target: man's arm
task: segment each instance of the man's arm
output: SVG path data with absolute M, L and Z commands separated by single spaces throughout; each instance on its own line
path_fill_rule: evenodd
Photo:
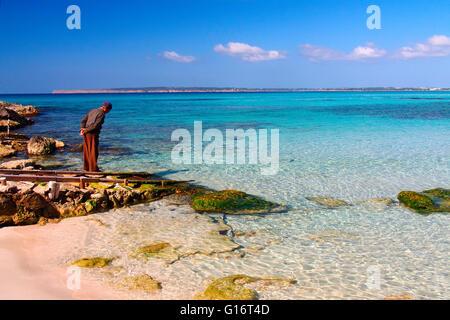
M 81 124 L 81 129 L 85 128 L 87 120 L 88 120 L 88 114 L 86 114 L 86 116 L 82 119 Z
M 99 114 L 98 116 L 97 114 L 95 121 L 90 126 L 86 128 L 85 132 L 88 133 L 93 131 L 101 127 L 104 122 L 104 118 L 105 118 L 104 114 Z

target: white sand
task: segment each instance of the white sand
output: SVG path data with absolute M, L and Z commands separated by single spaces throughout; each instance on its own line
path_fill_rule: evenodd
M 77 291 L 68 289 L 66 284 L 69 275 L 66 275 L 66 269 L 55 266 L 48 262 L 63 249 L 66 244 L 59 242 L 61 235 L 65 235 L 73 240 L 83 234 L 76 235 L 69 230 L 72 224 L 50 224 L 46 226 L 9 227 L 0 229 L 0 299 L 113 299 L 119 297 L 104 289 L 98 284 L 83 280 L 83 286 Z

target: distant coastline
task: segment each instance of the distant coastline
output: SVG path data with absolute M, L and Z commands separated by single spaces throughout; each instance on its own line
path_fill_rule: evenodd
M 127 88 L 105 89 L 88 89 L 66 90 L 53 90 L 51 94 L 74 94 L 105 93 L 235 93 L 244 92 L 254 93 L 263 92 L 349 92 L 370 92 L 391 91 L 395 92 L 408 91 L 450 91 L 450 88 L 430 88 L 426 87 L 410 88 L 384 87 L 352 88 L 315 88 L 317 89 L 305 88 L 292 89 L 286 88 L 232 88 L 226 87 L 222 88 L 218 87 L 145 87 L 141 88 Z

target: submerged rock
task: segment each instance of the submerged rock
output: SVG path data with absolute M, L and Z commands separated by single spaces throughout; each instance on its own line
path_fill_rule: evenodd
M 246 284 L 262 281 L 264 287 L 274 283 L 292 284 L 296 281 L 289 279 L 265 278 L 253 277 L 241 274 L 224 277 L 214 280 L 206 289 L 204 293 L 198 294 L 193 298 L 200 300 L 253 300 L 257 299 L 257 294 L 255 290 L 245 287 Z
M 165 260 L 169 263 L 171 263 L 179 259 L 179 255 L 176 252 L 175 248 L 167 242 L 161 242 L 163 243 L 158 243 L 141 247 L 131 254 L 130 253 L 130 257 L 143 260 L 145 261 L 149 258 L 153 258 Z
M 33 160 L 29 159 L 26 159 L 22 160 L 17 160 L 5 162 L 0 165 L 0 169 L 23 169 L 27 167 L 33 167 L 35 166 L 35 162 Z
M 331 198 L 333 197 L 321 196 L 316 196 L 314 197 L 306 197 L 306 199 L 311 200 L 317 203 L 318 204 L 332 208 L 343 207 L 343 206 L 347 206 L 351 205 L 342 200 Z
M 148 275 L 144 274 L 139 276 L 129 277 L 125 278 L 120 281 L 116 283 L 117 286 L 127 288 L 125 289 L 134 290 L 142 290 L 147 292 L 151 292 L 162 289 L 161 288 L 161 284 Z
M 388 198 L 372 198 L 360 202 L 360 204 L 383 208 L 394 205 L 394 201 L 392 199 Z
M 283 208 L 279 205 L 245 193 L 240 191 L 232 190 L 225 190 L 223 191 L 211 191 L 201 194 L 193 196 L 191 205 L 196 211 L 203 212 L 213 212 L 231 214 L 252 214 L 276 212 L 284 211 Z
M 106 266 L 116 258 L 114 258 L 113 258 L 93 257 L 95 258 L 85 258 L 77 260 L 71 264 L 73 265 L 84 268 L 102 268 Z
M 420 213 L 446 212 L 450 212 L 450 190 L 446 189 L 438 188 L 439 189 L 426 190 L 421 192 L 407 191 L 403 191 L 398 194 L 398 200 L 404 205 L 408 208 Z
M 51 154 L 55 151 L 56 147 L 56 143 L 54 139 L 50 138 L 43 137 L 37 136 L 33 136 L 29 141 L 27 147 L 27 151 L 29 155 L 47 155 Z

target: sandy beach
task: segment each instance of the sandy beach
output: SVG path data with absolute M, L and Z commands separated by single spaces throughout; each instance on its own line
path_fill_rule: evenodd
M 0 281 L 2 289 L 0 293 L 0 299 L 36 299 L 40 300 L 53 299 L 63 300 L 72 299 L 113 299 L 119 297 L 105 290 L 99 284 L 83 278 L 83 286 L 78 290 L 70 290 L 67 285 L 68 277 L 67 268 L 50 263 L 58 254 L 67 249 L 60 241 L 62 237 L 76 244 L 84 234 L 70 232 L 69 225 L 63 224 L 59 225 L 51 224 L 44 227 L 37 225 L 22 227 L 0 228 Z

